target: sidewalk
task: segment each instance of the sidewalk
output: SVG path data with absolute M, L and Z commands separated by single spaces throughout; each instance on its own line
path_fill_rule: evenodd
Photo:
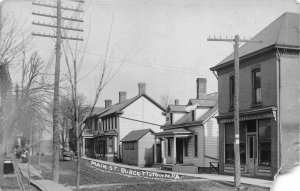
M 202 178 L 211 180 L 220 181 L 234 182 L 234 177 L 229 175 L 211 174 L 196 174 L 180 172 L 169 171 L 161 170 L 157 168 L 144 168 L 122 164 L 109 162 L 95 159 L 88 158 L 86 157 L 82 157 L 82 159 L 97 161 L 110 165 L 112 165 L 127 168 L 141 170 L 146 170 L 154 172 L 168 173 L 172 174 L 176 174 L 180 175 L 193 177 L 198 178 Z M 241 183 L 246 184 L 257 186 L 259 187 L 270 188 L 272 187 L 273 181 L 261 179 L 246 177 L 241 177 Z
M 38 170 L 33 167 L 34 166 L 29 165 L 30 171 L 30 179 L 31 183 L 39 188 L 43 191 L 51 191 L 55 190 L 60 191 L 70 191 L 72 190 L 68 188 L 61 185 L 50 180 L 43 179 L 43 178 Z M 29 175 L 28 174 L 28 164 L 26 163 L 19 163 L 19 167 L 22 174 L 24 176 L 28 179 Z

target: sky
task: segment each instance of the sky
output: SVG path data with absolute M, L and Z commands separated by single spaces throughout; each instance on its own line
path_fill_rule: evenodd
M 238 34 L 242 37 L 251 38 L 285 12 L 298 12 L 299 9 L 293 0 L 155 0 L 85 0 L 83 17 L 85 23 L 80 26 L 86 31 L 82 34 L 84 40 L 81 51 L 85 53 L 84 62 L 79 75 L 79 92 L 85 95 L 90 102 L 94 99 L 96 83 L 99 78 L 101 60 L 105 54 L 110 29 L 112 25 L 111 41 L 109 47 L 109 67 L 112 74 L 116 74 L 103 91 L 96 106 L 104 106 L 104 99 L 111 99 L 114 103 L 118 103 L 118 91 L 127 91 L 127 99 L 138 94 L 138 82 L 146 82 L 146 93 L 159 102 L 162 96 L 168 96 L 173 99 L 179 99 L 181 104 L 186 104 L 189 99 L 196 97 L 196 78 L 207 78 L 207 93 L 218 92 L 217 80 L 209 68 L 217 64 L 233 51 L 232 44 L 223 42 L 208 42 L 207 37 L 212 36 L 233 36 Z M 24 23 L 24 27 L 29 34 L 34 31 L 46 31 L 40 27 L 32 26 L 31 21 L 43 21 L 40 17 L 32 16 L 31 11 L 49 12 L 49 9 L 33 6 L 31 0 L 6 0 L 4 9 L 16 18 Z M 53 57 L 54 47 L 54 41 L 48 38 L 34 37 L 31 44 L 33 49 L 39 51 L 45 62 L 49 64 L 49 70 L 54 72 L 54 61 Z M 13 83 L 19 83 L 20 64 L 16 62 L 12 72 Z M 61 73 L 67 73 L 65 59 L 62 59 Z M 69 1 L 63 0 L 63 6 L 76 7 Z M 63 14 L 71 14 L 64 10 Z M 84 49 L 86 44 L 86 52 Z

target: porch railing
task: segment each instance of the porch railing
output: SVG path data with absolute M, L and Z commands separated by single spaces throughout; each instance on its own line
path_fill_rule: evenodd
M 217 171 L 215 172 L 219 173 L 219 162 L 209 162 L 210 166 L 210 167 L 209 169 L 211 174 L 212 170 Z

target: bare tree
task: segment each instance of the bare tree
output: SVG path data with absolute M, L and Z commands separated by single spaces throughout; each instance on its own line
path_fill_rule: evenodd
M 39 135 L 41 131 L 43 131 L 45 127 L 44 122 L 48 120 L 46 111 L 47 107 L 46 107 L 52 94 L 51 90 L 53 87 L 53 85 L 48 83 L 47 74 L 43 72 L 43 63 L 40 56 L 35 51 L 31 56 L 29 60 L 24 66 L 23 71 L 24 75 L 22 81 L 24 85 L 23 89 L 16 88 L 15 93 L 10 96 L 13 98 L 10 105 L 8 105 L 8 101 L 6 107 L 10 106 L 10 110 L 6 110 L 5 120 L 3 131 L 4 137 L 1 144 L 6 145 L 7 152 L 11 152 L 12 153 L 15 140 L 16 140 L 17 136 L 22 136 L 29 144 L 30 154 L 32 151 L 33 135 Z M 0 174 L 4 172 L 1 171 Z
M 167 106 L 173 103 L 172 102 L 173 98 L 168 94 L 170 93 L 168 93 L 164 95 L 161 95 L 160 100 L 160 104 L 165 108 L 169 107 Z
M 117 74 L 118 70 L 113 73 L 110 72 L 109 65 L 109 50 L 112 32 L 113 20 L 112 16 L 112 21 L 110 27 L 106 44 L 106 50 L 105 48 L 104 58 L 97 63 L 100 68 L 97 84 L 97 86 L 94 98 L 88 110 L 85 114 L 84 118 L 79 118 L 79 105 L 77 87 L 78 89 L 78 76 L 80 69 L 83 64 L 84 57 L 85 55 L 85 51 L 79 51 L 78 44 L 77 41 L 73 49 L 68 41 L 64 41 L 63 48 L 65 59 L 67 65 L 68 71 L 68 80 L 71 86 L 72 90 L 72 97 L 74 108 L 75 108 L 74 113 L 74 121 L 76 133 L 76 141 L 77 153 L 78 161 L 77 159 L 76 182 L 76 190 L 79 190 L 80 182 L 80 176 L 81 154 L 82 138 L 82 134 L 86 127 L 84 123 L 92 114 L 94 110 L 96 104 L 103 90 L 113 77 Z M 86 45 L 84 49 L 86 49 Z

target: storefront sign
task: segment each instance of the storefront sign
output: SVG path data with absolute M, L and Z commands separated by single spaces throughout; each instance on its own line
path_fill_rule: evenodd
M 114 172 L 122 175 L 134 177 L 140 177 L 154 179 L 161 179 L 176 180 L 180 179 L 179 175 L 178 174 L 170 173 L 164 173 L 151 171 L 135 169 L 127 168 L 119 166 L 117 166 L 109 164 L 102 163 L 97 161 L 92 161 L 94 160 L 88 161 L 87 159 L 86 164 L 87 165 L 95 169 L 112 172 Z

